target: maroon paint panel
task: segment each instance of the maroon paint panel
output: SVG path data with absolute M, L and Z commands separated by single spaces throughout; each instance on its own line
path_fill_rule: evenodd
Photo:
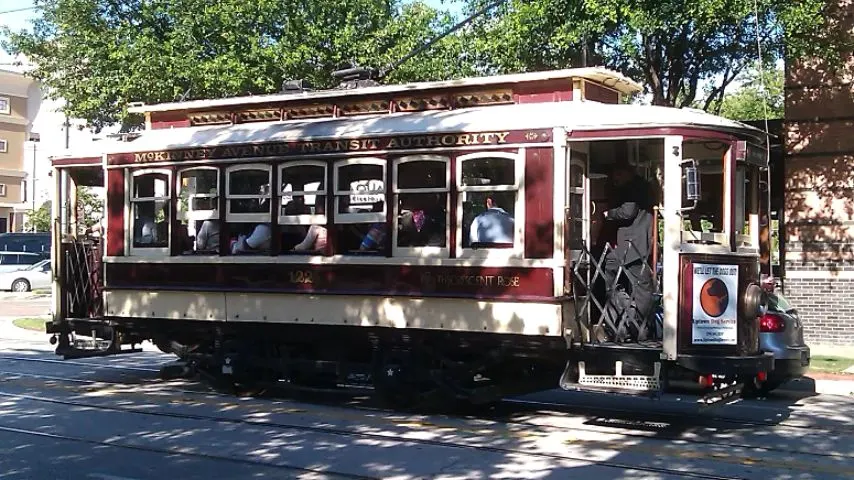
M 524 84 L 520 85 L 514 89 L 514 98 L 515 102 L 520 104 L 531 103 L 549 103 L 563 101 L 571 101 L 573 98 L 573 82 L 569 79 L 559 79 L 542 82 L 535 84 Z
M 191 124 L 186 112 L 152 112 L 151 117 L 151 129 L 153 130 L 157 129 L 176 128 L 191 127 Z
M 107 263 L 106 268 L 107 288 L 132 289 L 165 289 L 231 291 L 244 292 L 313 293 L 484 298 L 511 300 L 551 300 L 553 296 L 553 274 L 550 268 L 447 267 L 390 265 L 318 265 L 296 264 L 243 264 Z
M 102 165 L 102 157 L 81 157 L 79 158 L 64 158 L 56 159 L 52 160 L 52 165 L 56 167 L 66 166 L 73 165 L 75 166 L 80 165 Z
M 286 142 L 268 142 L 252 144 L 237 144 L 233 145 L 157 151 L 143 151 L 108 155 L 108 164 L 115 165 L 142 164 L 168 162 L 188 162 L 213 159 L 230 159 L 303 155 L 308 154 L 325 154 L 365 152 L 382 150 L 393 151 L 403 151 L 418 148 L 428 148 L 445 149 L 449 147 L 470 146 L 499 146 L 508 144 L 552 142 L 552 133 L 551 129 L 533 129 L 527 130 L 441 134 L 432 134 L 329 140 Z
M 594 83 L 585 82 L 584 90 L 585 92 L 585 99 L 610 104 L 619 104 L 619 94 L 618 92 Z
M 553 150 L 549 148 L 536 148 L 527 150 L 525 172 L 525 258 L 552 258 L 554 250 L 554 211 L 553 207 L 554 177 Z
M 106 204 L 109 226 L 109 230 L 107 236 L 107 256 L 120 256 L 124 255 L 124 240 L 125 236 L 124 223 L 125 195 L 125 170 L 108 170 L 107 175 L 107 193 Z

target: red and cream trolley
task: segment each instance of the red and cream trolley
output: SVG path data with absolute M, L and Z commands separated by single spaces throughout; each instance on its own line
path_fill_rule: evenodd
M 676 371 L 712 379 L 716 386 L 760 378 L 774 366 L 758 348 L 758 318 L 764 306 L 759 283 L 768 246 L 759 241 L 767 210 L 765 133 L 748 126 L 694 110 L 627 104 L 623 99 L 642 90 L 635 82 L 605 69 L 588 68 L 437 82 L 310 91 L 299 89 L 271 95 L 133 106 L 130 111 L 144 115 L 146 130 L 54 159 L 54 319 L 46 325 L 61 356 L 119 354 L 148 339 L 197 368 L 243 382 L 275 382 L 327 388 L 361 384 L 402 406 L 430 397 L 484 401 L 557 386 L 639 392 L 660 391 Z M 616 161 L 627 161 L 656 191 L 647 268 L 653 273 L 657 310 L 646 320 L 644 337 L 615 337 L 621 318 L 605 315 L 607 299 L 596 292 L 607 227 L 601 216 L 613 194 L 606 175 Z M 106 191 L 104 232 L 93 235 L 79 226 L 75 188 L 100 185 Z

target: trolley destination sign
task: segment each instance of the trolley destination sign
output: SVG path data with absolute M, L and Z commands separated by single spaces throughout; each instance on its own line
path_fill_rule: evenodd
M 546 142 L 551 140 L 551 132 L 547 130 L 534 130 L 520 132 L 506 131 L 392 136 L 386 137 L 313 141 L 273 142 L 256 145 L 234 145 L 114 154 L 108 155 L 108 164 L 113 165 L 138 164 L 192 161 L 218 159 L 233 159 L 298 155 L 411 149 L 420 148 L 431 148 L 498 145 L 517 143 Z

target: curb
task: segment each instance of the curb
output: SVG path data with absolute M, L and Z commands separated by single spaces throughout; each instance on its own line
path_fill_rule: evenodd
M 854 376 L 850 375 L 825 375 L 819 374 L 794 379 L 779 387 L 773 392 L 796 394 L 811 393 L 829 395 L 854 396 Z

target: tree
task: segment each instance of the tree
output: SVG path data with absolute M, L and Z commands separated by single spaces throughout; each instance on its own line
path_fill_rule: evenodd
M 99 196 L 92 192 L 91 187 L 77 187 L 77 211 L 78 227 L 81 232 L 98 224 L 103 217 L 104 213 L 104 201 Z
M 778 119 L 783 117 L 784 111 L 784 74 L 782 69 L 773 68 L 760 70 L 752 67 L 743 77 L 743 84 L 736 90 L 724 96 L 721 101 L 713 107 L 713 112 L 734 120 L 744 121 L 766 119 Z
M 826 0 L 759 0 L 755 2 L 730 0 L 701 0 L 690 2 L 679 0 L 510 0 L 498 9 L 495 17 L 477 26 L 477 53 L 481 63 L 498 72 L 580 66 L 585 58 L 589 65 L 602 64 L 643 82 L 652 104 L 682 107 L 697 104 L 706 110 L 720 102 L 733 81 L 755 62 L 761 60 L 769 63 L 782 57 L 784 49 L 794 57 L 809 53 L 828 55 L 832 52 L 843 52 L 850 48 L 848 41 L 823 33 L 829 21 L 825 16 Z M 469 9 L 480 7 L 486 0 L 470 0 Z
M 48 232 L 51 230 L 51 202 L 48 200 L 42 204 L 39 208 L 34 211 L 31 210 L 27 217 L 24 229 L 27 231 Z
M 50 96 L 66 100 L 65 114 L 85 120 L 96 130 L 121 121 L 124 130 L 138 129 L 143 119 L 127 114 L 126 104 L 137 101 L 152 103 L 277 92 L 285 79 L 304 79 L 319 89 L 335 86 L 331 71 L 356 65 L 386 65 L 451 22 L 451 18 L 420 3 L 400 8 L 397 0 L 364 0 L 356 3 L 331 0 L 169 0 L 35 0 L 43 15 L 33 25 L 33 33 L 5 31 L 5 48 L 15 54 L 25 54 L 37 67 L 29 74 L 43 82 Z M 451 37 L 433 47 L 429 56 L 406 64 L 389 75 L 390 81 L 456 78 L 467 71 L 459 60 L 463 47 Z

